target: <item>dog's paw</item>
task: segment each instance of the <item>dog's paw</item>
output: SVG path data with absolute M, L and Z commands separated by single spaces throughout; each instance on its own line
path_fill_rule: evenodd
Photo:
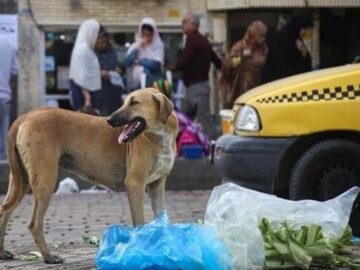
M 4 260 L 13 259 L 14 257 L 14 256 L 11 252 L 4 250 L 5 251 L 1 251 L 0 254 L 0 260 Z
M 62 263 L 64 262 L 64 258 L 63 260 L 60 256 L 56 255 L 51 255 L 47 256 L 45 259 L 44 257 L 44 262 L 48 264 L 57 264 Z

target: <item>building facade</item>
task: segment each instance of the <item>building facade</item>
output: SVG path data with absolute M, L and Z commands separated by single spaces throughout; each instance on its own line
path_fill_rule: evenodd
M 269 27 L 269 36 L 287 20 L 291 17 L 294 11 L 304 9 L 310 10 L 313 14 L 314 20 L 314 32 L 312 40 L 308 42 L 313 58 L 313 68 L 320 68 L 344 64 L 352 61 L 360 52 L 360 0 L 197 0 L 190 0 L 184 1 L 174 0 L 23 0 L 18 0 L 19 30 L 19 49 L 20 63 L 18 101 L 18 114 L 22 114 L 37 106 L 46 104 L 50 99 L 59 102 L 61 107 L 68 107 L 69 99 L 67 81 L 67 73 L 72 47 L 78 27 L 83 20 L 90 18 L 94 18 L 100 21 L 111 33 L 120 61 L 123 56 L 129 43 L 133 41 L 135 31 L 141 19 L 146 16 L 153 17 L 157 23 L 165 44 L 166 54 L 166 65 L 172 65 L 176 60 L 178 52 L 183 42 L 181 26 L 182 17 L 188 10 L 201 15 L 201 32 L 212 34 L 213 40 L 216 44 L 222 44 L 224 50 L 229 49 L 234 42 L 242 37 L 248 25 L 252 20 L 259 19 L 263 20 Z
M 321 68 L 345 64 L 353 61 L 356 56 L 360 55 L 360 0 L 207 0 L 207 8 L 209 13 L 221 15 L 226 18 L 226 29 L 223 30 L 227 32 L 227 49 L 232 44 L 242 37 L 249 23 L 254 20 L 263 20 L 267 25 L 269 29 L 269 38 L 271 38 L 272 33 L 287 21 L 296 11 L 305 10 L 312 12 L 314 19 L 314 30 L 312 39 L 309 43 L 309 48 L 313 57 L 313 68 Z

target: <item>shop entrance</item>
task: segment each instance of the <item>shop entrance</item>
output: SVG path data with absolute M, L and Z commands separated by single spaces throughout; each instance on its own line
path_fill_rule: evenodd
M 320 68 L 336 66 L 353 62 L 356 56 L 360 56 L 360 9 L 322 9 L 320 12 Z

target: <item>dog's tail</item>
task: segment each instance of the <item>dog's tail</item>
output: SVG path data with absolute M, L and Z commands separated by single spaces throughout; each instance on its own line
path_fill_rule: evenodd
M 26 183 L 27 179 L 27 175 L 24 169 L 24 167 L 16 145 L 17 135 L 19 127 L 22 121 L 19 118 L 12 126 L 9 131 L 7 141 L 7 151 L 10 170 L 9 183 L 7 194 L 1 207 L 1 211 L 6 211 L 15 207 L 23 197 L 24 194 L 28 185 Z

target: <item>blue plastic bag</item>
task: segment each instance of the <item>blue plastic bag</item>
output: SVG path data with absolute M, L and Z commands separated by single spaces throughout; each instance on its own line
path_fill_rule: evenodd
M 199 269 L 214 270 L 231 269 L 230 255 L 223 243 L 210 226 L 195 224 L 170 224 L 165 211 L 155 220 L 151 223 L 133 228 L 122 226 L 112 225 L 104 232 L 99 249 L 96 256 L 96 264 L 98 268 L 103 270 L 120 269 L 154 269 L 158 270 L 177 269 L 188 270 Z

